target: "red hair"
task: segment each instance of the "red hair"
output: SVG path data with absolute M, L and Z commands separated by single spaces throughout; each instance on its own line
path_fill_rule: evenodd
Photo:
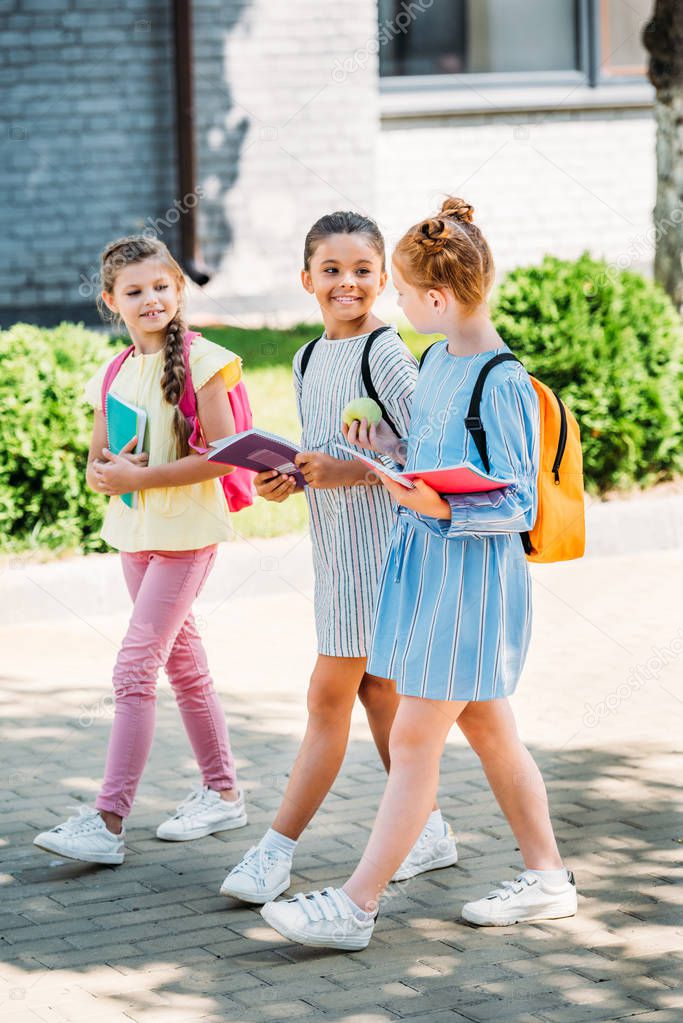
M 473 222 L 474 208 L 463 199 L 449 196 L 443 203 L 438 215 L 420 222 L 409 229 L 399 241 L 394 251 L 393 257 L 408 282 L 419 290 L 438 288 L 449 290 L 458 302 L 467 307 L 472 307 L 485 302 L 494 280 L 494 264 L 490 249 L 480 230 Z

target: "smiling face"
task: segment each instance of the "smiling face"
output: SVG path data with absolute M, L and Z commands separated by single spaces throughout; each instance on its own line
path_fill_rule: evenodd
M 357 232 L 349 234 L 335 234 L 322 239 L 317 245 L 311 257 L 309 269 L 302 271 L 302 282 L 307 291 L 315 296 L 319 304 L 327 330 L 340 328 L 344 330 L 360 325 L 368 316 L 377 297 L 384 289 L 387 279 L 387 272 L 382 270 L 382 258 L 366 234 Z
M 166 328 L 178 311 L 180 295 L 178 282 L 167 264 L 155 257 L 121 267 L 117 272 L 112 293 L 103 292 L 102 297 L 108 308 L 120 315 L 132 337 L 157 335 L 164 336 Z

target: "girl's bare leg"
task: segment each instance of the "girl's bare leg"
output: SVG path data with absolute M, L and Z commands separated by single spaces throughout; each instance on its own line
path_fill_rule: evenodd
M 364 706 L 374 741 L 387 773 L 390 767 L 390 754 L 389 750 L 391 729 L 401 698 L 397 693 L 394 681 L 365 673 L 359 689 L 359 698 Z M 437 809 L 438 805 L 435 800 L 432 809 Z
M 291 839 L 297 840 L 324 800 L 338 773 L 347 747 L 352 708 L 365 670 L 366 658 L 336 657 L 319 655 L 311 679 L 308 692 L 308 718 L 307 727 L 281 804 L 272 826 L 274 830 Z
M 561 869 L 563 865 L 557 846 L 550 818 L 546 789 L 539 769 L 529 752 L 519 739 L 513 713 L 507 698 L 469 703 L 458 719 L 458 725 L 472 748 L 479 757 L 491 788 L 516 838 L 525 866 L 530 869 L 543 870 Z
M 439 779 L 439 764 L 445 741 L 453 724 L 466 706 L 465 702 L 428 700 L 401 696 L 390 738 L 390 770 L 387 784 L 369 840 L 360 862 L 349 880 L 343 887 L 352 900 L 360 907 L 372 912 L 376 908 L 383 890 L 416 841 L 433 806 Z

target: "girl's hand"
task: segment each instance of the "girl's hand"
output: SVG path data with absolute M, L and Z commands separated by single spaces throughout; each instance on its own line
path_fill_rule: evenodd
M 255 475 L 254 484 L 257 494 L 267 500 L 279 503 L 283 502 L 297 490 L 297 484 L 294 477 L 280 473 L 276 470 L 268 470 Z
M 364 418 L 360 421 L 354 420 L 349 428 L 342 422 L 342 429 L 345 437 L 349 443 L 386 455 L 401 464 L 405 464 L 405 455 L 400 452 L 400 440 L 395 435 L 385 420 L 381 419 L 378 424 L 369 425 L 367 419 Z
M 419 479 L 414 481 L 416 490 L 409 490 L 382 474 L 378 474 L 382 483 L 397 503 L 414 511 L 419 514 L 438 519 L 451 519 L 451 508 L 447 501 L 443 498 L 432 488 Z
M 122 449 L 120 455 L 115 455 L 107 448 L 102 449 L 103 459 L 93 461 L 93 471 L 99 492 L 112 496 L 118 495 L 143 489 L 144 467 L 137 464 L 132 463 L 129 457 L 132 453 L 137 441 L 135 436 Z
M 122 449 L 121 456 L 134 465 L 143 466 L 147 466 L 149 457 L 147 452 L 142 452 L 138 454 L 130 453 L 124 453 Z
M 306 482 L 310 486 L 317 489 L 335 488 L 344 485 L 349 463 L 320 452 L 301 452 L 295 456 L 295 464 L 300 468 Z

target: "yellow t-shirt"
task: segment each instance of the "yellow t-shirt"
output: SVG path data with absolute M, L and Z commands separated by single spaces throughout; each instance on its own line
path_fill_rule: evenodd
M 115 549 L 127 552 L 154 550 L 193 550 L 225 540 L 229 537 L 229 515 L 223 490 L 217 478 L 199 483 L 140 491 L 137 507 L 130 509 L 117 495 L 110 498 L 101 533 L 102 538 Z M 173 407 L 164 399 L 161 387 L 163 364 L 163 350 L 149 355 L 130 355 L 122 365 L 111 386 L 111 394 L 146 410 L 147 420 L 144 450 L 148 452 L 150 467 L 175 461 L 175 435 L 173 429 Z M 241 379 L 241 360 L 236 354 L 198 335 L 193 341 L 190 350 L 190 367 L 194 389 L 196 393 L 219 371 L 228 391 Z M 84 396 L 94 408 L 101 409 L 101 390 L 108 359 L 85 385 Z

